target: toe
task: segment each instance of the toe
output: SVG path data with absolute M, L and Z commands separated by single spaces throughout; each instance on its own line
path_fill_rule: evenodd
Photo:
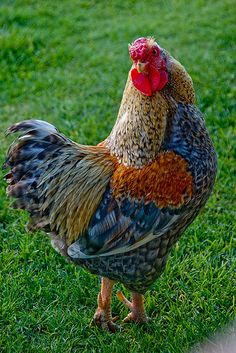
M 119 318 L 118 316 L 117 316 L 112 319 L 108 317 L 107 316 L 103 309 L 98 308 L 93 318 L 93 322 L 94 321 L 96 325 L 100 326 L 106 331 L 112 332 L 113 333 L 121 330 L 121 327 L 115 323 Z
M 121 331 L 122 327 L 121 329 L 121 326 L 118 325 L 112 321 L 109 321 L 105 324 L 107 324 L 106 327 L 101 326 L 105 329 L 110 332 L 114 333 L 118 331 Z
M 132 321 L 132 322 L 139 323 L 147 323 L 149 320 L 147 316 L 145 315 L 147 314 L 138 314 L 134 312 L 130 312 L 127 316 L 123 321 L 124 323 L 128 323 Z
M 117 291 L 116 295 L 119 300 L 127 307 L 128 307 L 131 311 L 133 306 L 132 304 L 124 295 L 121 291 Z

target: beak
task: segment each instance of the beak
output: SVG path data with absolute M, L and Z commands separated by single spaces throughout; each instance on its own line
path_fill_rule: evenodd
M 148 66 L 148 62 L 142 62 L 138 60 L 136 68 L 138 72 L 139 73 L 143 73 L 147 74 L 148 72 L 147 68 Z

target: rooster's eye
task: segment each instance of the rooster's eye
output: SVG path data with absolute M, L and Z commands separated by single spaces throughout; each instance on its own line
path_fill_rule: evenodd
M 157 53 L 158 53 L 156 49 L 153 49 L 152 53 L 153 55 L 157 55 Z

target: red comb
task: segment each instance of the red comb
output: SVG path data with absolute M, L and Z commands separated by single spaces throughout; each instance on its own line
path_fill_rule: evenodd
M 142 58 L 146 53 L 148 51 L 147 38 L 141 37 L 143 38 L 139 38 L 132 43 L 129 47 L 129 51 L 131 59 L 134 60 L 138 60 Z

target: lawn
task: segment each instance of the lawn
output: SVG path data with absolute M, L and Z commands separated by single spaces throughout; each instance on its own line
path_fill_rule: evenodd
M 0 351 L 4 353 L 53 352 L 96 352 L 109 353 L 129 352 L 136 353 L 149 352 L 172 353 L 188 352 L 192 346 L 212 335 L 231 321 L 235 315 L 235 275 L 236 271 L 235 204 L 232 197 L 236 187 L 233 181 L 236 152 L 235 146 L 236 96 L 235 76 L 236 56 L 236 9 L 234 0 L 200 1 L 166 0 L 124 1 L 40 0 L 0 0 L 0 162 L 2 163 L 11 138 L 5 138 L 4 131 L 11 123 L 24 119 L 41 118 L 54 124 L 69 137 L 83 144 L 96 144 L 107 136 L 115 121 L 130 64 L 127 47 L 128 43 L 140 36 L 154 35 L 161 46 L 165 48 L 183 64 L 193 78 L 197 95 L 197 105 L 203 112 L 219 158 L 219 168 L 215 188 L 206 206 L 194 223 L 190 226 L 172 252 L 165 272 L 146 295 L 146 306 L 150 321 L 145 327 L 126 323 L 123 331 L 112 335 L 91 324 L 99 288 L 99 278 L 68 263 L 52 249 L 47 238 L 43 233 L 27 234 L 24 227 L 28 217 L 24 212 L 11 209 L 9 200 L 5 196 L 5 183 L 0 177 L 1 288 Z M 124 317 L 128 312 L 114 296 L 113 313 Z

